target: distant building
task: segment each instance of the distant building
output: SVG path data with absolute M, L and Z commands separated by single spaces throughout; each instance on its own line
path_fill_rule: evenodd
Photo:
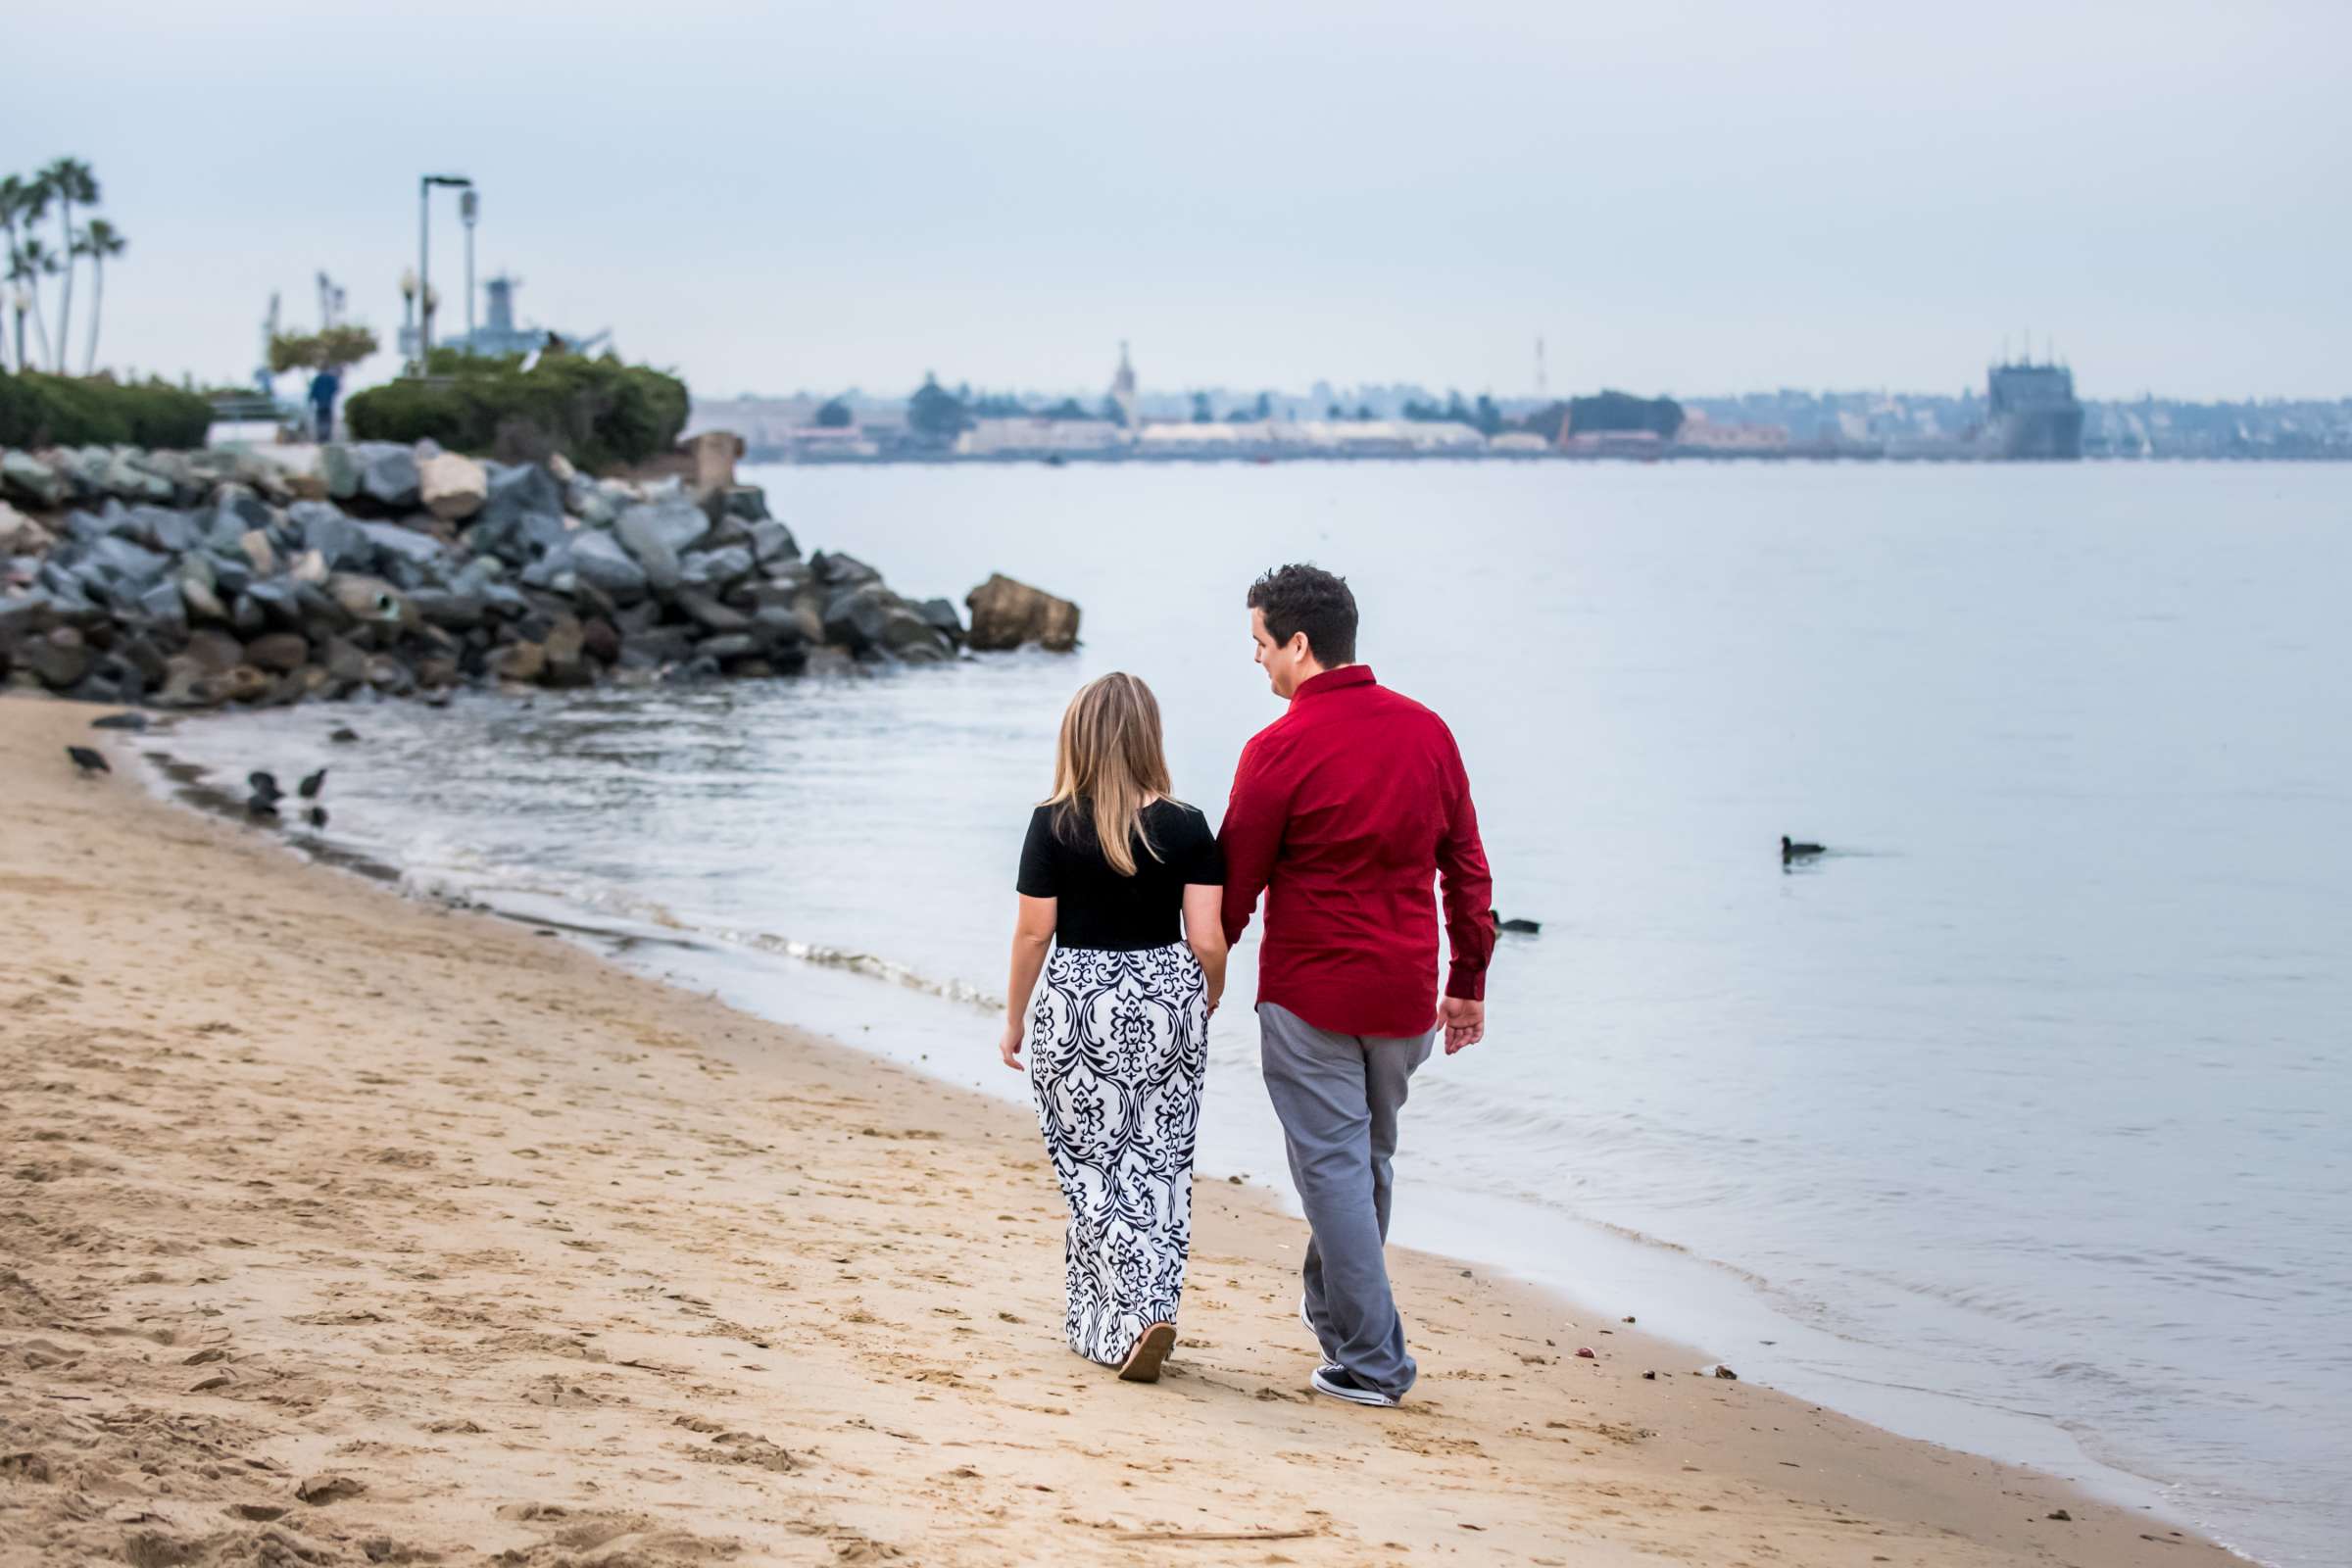
M 1573 433 L 1564 428 L 1556 444 L 1561 453 L 1574 456 L 1654 458 L 1662 455 L 1668 443 L 1654 430 L 1612 430 Z
M 957 436 L 955 449 L 958 456 L 1003 458 L 1107 455 L 1129 444 L 1126 430 L 1106 419 L 1051 419 L 1040 417 L 980 418 Z
M 1121 339 L 1119 363 L 1109 389 L 1108 399 L 1119 412 L 1123 424 L 1131 430 L 1140 424 L 1137 380 L 1130 359 L 1128 342 Z
M 1676 437 L 1676 445 L 1707 452 L 1733 453 L 1777 451 L 1787 449 L 1789 431 L 1779 425 L 1745 422 L 1728 423 L 1711 420 L 1704 413 L 1689 412 Z
M 1348 456 L 1352 457 L 1476 455 L 1487 451 L 1488 439 L 1473 426 L 1451 421 L 1383 420 L 1268 420 L 1198 422 L 1174 421 L 1145 425 L 1134 445 L 1138 456 L 1180 457 L 1250 456 L 1279 457 Z
M 521 280 L 506 273 L 487 279 L 485 286 L 487 321 L 469 333 L 455 334 L 438 340 L 435 346 L 459 349 L 481 356 L 526 355 L 545 348 L 553 336 L 570 353 L 590 354 L 606 344 L 612 334 L 608 328 L 585 337 L 536 325 L 517 325 L 514 298 Z

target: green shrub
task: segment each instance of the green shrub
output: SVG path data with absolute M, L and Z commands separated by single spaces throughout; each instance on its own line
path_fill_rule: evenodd
M 515 462 L 541 460 L 558 451 L 591 472 L 671 452 L 689 415 L 689 395 L 683 381 L 646 367 L 625 365 L 612 355 L 595 359 L 548 353 L 527 372 L 515 356 L 495 359 L 436 350 L 431 378 L 400 380 L 357 394 L 345 405 L 350 427 L 356 438 L 408 442 L 429 438 L 447 449 Z
M 29 371 L 19 373 L 0 372 L 0 446 L 23 448 L 125 444 L 148 448 L 184 449 L 204 446 L 213 416 L 212 405 L 199 395 L 158 380 L 124 384 L 106 377 L 71 377 Z

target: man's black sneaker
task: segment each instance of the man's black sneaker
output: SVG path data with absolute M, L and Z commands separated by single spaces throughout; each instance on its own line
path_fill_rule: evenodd
M 1313 1390 L 1328 1396 L 1362 1405 L 1381 1407 L 1397 1407 L 1398 1399 L 1363 1385 L 1345 1369 L 1335 1365 L 1323 1365 L 1316 1370 L 1310 1381 Z

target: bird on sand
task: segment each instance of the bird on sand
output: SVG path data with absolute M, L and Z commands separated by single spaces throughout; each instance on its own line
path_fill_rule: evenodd
M 297 793 L 303 800 L 316 800 L 319 794 L 328 771 L 324 766 L 299 780 Z
M 1784 834 L 1781 839 L 1782 857 L 1785 864 L 1795 860 L 1811 858 L 1825 854 L 1825 847 L 1817 843 L 1795 842 Z
M 90 748 L 79 746 L 67 746 L 67 754 L 83 778 L 112 771 L 103 754 Z

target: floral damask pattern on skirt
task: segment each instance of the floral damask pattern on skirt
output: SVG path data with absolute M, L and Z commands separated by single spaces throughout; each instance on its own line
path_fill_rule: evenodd
M 1192 1170 L 1206 1054 L 1206 1000 L 1203 974 L 1189 949 L 1181 944 L 1142 951 L 1054 950 L 1029 1013 L 1028 1057 L 1040 1123 L 1071 1214 L 1067 1235 L 1065 1330 L 1073 1350 L 1113 1366 L 1124 1361 L 1145 1326 L 1176 1320 L 1189 1250 Z

